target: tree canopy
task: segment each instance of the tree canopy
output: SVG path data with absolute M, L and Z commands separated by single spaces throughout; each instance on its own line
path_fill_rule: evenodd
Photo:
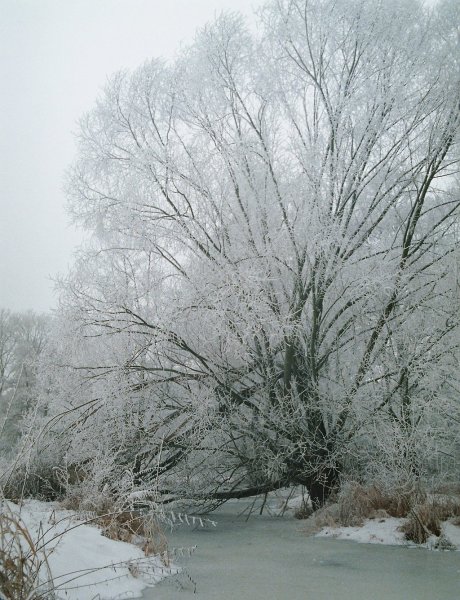
M 458 147 L 460 121 L 459 14 L 454 2 L 443 2 L 431 11 L 416 0 L 280 0 L 267 4 L 259 13 L 260 34 L 251 34 L 240 16 L 227 13 L 203 29 L 173 63 L 152 59 L 133 72 L 115 73 L 91 112 L 81 119 L 78 156 L 69 174 L 67 187 L 71 214 L 92 236 L 62 287 L 56 393 L 46 397 L 47 408 L 65 432 L 62 450 L 69 462 L 87 464 L 113 453 L 109 467 L 139 489 L 156 480 L 165 500 L 185 497 L 217 502 L 293 484 L 305 484 L 316 507 L 323 502 L 346 469 L 384 471 L 389 478 L 408 479 L 437 471 L 438 450 L 455 460 L 457 429 L 449 419 L 458 415 L 459 312 Z

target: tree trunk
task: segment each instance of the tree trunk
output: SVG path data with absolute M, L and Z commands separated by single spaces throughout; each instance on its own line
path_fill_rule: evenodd
M 305 483 L 302 484 L 307 488 L 311 501 L 313 510 L 317 510 L 323 506 L 329 497 L 332 491 L 337 488 L 340 472 L 338 467 L 326 467 L 307 477 Z

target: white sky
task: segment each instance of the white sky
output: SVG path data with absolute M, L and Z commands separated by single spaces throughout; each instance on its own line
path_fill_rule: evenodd
M 65 272 L 72 259 L 72 252 L 82 235 L 71 227 L 64 209 L 63 174 L 74 154 L 74 142 L 72 132 L 76 131 L 76 121 L 83 112 L 91 108 L 108 75 L 121 68 L 133 68 L 151 56 L 172 57 L 182 41 L 191 41 L 195 31 L 222 10 L 236 10 L 252 15 L 251 6 L 261 4 L 256 0 L 0 0 L 0 77 L 2 92 L 0 96 L 0 306 L 18 310 L 33 309 L 44 312 L 56 305 L 51 277 Z

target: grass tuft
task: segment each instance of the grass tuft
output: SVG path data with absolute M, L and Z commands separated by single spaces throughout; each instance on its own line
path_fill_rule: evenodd
M 51 600 L 55 598 L 53 591 L 52 578 L 48 563 L 48 555 L 46 549 L 36 544 L 27 528 L 18 514 L 13 511 L 5 500 L 0 500 L 0 597 L 5 600 Z
M 430 536 L 434 535 L 438 537 L 442 535 L 441 522 L 453 518 L 454 525 L 460 517 L 460 499 L 455 497 L 443 496 L 437 495 L 421 504 L 415 506 L 411 509 L 406 522 L 402 525 L 401 529 L 404 533 L 407 540 L 420 544 L 426 543 Z
M 414 502 L 414 494 L 391 494 L 382 490 L 376 486 L 365 487 L 356 482 L 349 482 L 343 486 L 338 498 L 339 510 L 339 520 L 342 525 L 349 526 L 360 526 L 365 519 L 389 517 L 405 517 L 409 512 Z
M 144 514 L 134 511 L 121 511 L 100 516 L 95 522 L 102 528 L 103 535 L 113 540 L 119 540 L 141 546 L 146 556 L 161 556 L 165 566 L 169 566 L 168 547 L 167 539 L 162 527 L 153 513 L 149 512 Z

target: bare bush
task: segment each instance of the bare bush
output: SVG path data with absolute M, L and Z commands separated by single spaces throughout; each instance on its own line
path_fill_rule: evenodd
M 48 551 L 46 547 L 36 543 L 28 529 L 17 514 L 13 512 L 5 500 L 1 500 L 0 518 L 0 590 L 2 599 L 9 600 L 52 600 L 56 597 L 53 592 L 52 576 L 48 562 Z
M 313 508 L 306 502 L 303 502 L 300 507 L 297 508 L 294 513 L 294 517 L 297 519 L 301 520 L 306 519 L 311 516 L 313 512 Z
M 426 543 L 431 535 L 440 536 L 441 532 L 441 525 L 438 516 L 423 507 L 418 507 L 412 510 L 409 518 L 401 528 L 404 533 L 407 540 L 420 544 Z
M 115 513 L 103 515 L 95 521 L 102 529 L 103 535 L 114 540 L 118 540 L 141 546 L 146 556 L 159 555 L 166 566 L 170 565 L 167 539 L 159 519 L 157 515 L 151 512 L 143 513 L 128 510 Z
M 336 502 L 322 507 L 314 512 L 306 521 L 304 530 L 308 535 L 313 534 L 325 527 L 330 527 L 334 528 L 340 526 L 339 506 Z
M 402 492 L 391 494 L 374 485 L 375 486 L 366 487 L 356 482 L 350 482 L 344 485 L 339 495 L 339 514 L 340 522 L 344 525 L 361 525 L 364 519 L 386 516 L 397 517 L 406 517 L 418 496 L 413 493 L 411 494 Z
M 411 509 L 408 520 L 403 525 L 401 529 L 404 533 L 407 540 L 420 544 L 426 543 L 430 536 L 434 535 L 438 537 L 442 536 L 442 522 L 453 517 L 460 518 L 460 498 L 436 496 L 431 499 Z

